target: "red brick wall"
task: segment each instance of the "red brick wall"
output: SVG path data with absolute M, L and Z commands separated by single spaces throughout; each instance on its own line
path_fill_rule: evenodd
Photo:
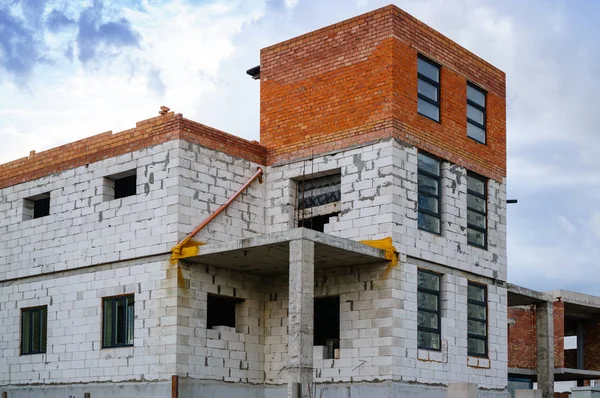
M 584 347 L 584 368 L 588 370 L 600 371 L 600 321 L 591 321 L 585 324 Z
M 249 141 L 183 118 L 180 114 L 169 114 L 138 122 L 135 128 L 114 134 L 107 132 L 77 141 L 4 164 L 0 165 L 0 188 L 2 188 L 45 176 L 51 174 L 123 154 L 176 139 L 182 139 L 198 144 L 261 164 L 265 164 L 266 149 L 258 143 Z
M 555 392 L 554 394 L 554 398 L 569 398 L 571 397 L 571 393 L 569 392 Z
M 560 368 L 564 367 L 565 362 L 564 341 L 564 302 L 560 301 L 555 301 L 553 304 L 554 335 L 555 353 L 555 368 Z
M 271 164 L 336 150 L 389 137 L 394 137 L 497 180 L 506 174 L 505 76 L 502 72 L 394 6 L 389 6 L 261 50 L 261 143 L 268 148 L 267 162 Z M 441 125 L 417 114 L 417 56 L 419 52 L 442 64 L 441 85 Z M 487 90 L 487 146 L 477 143 L 466 136 L 466 79 L 478 84 Z
M 508 318 L 511 322 L 508 329 L 508 368 L 537 369 L 536 319 L 535 311 L 528 306 L 526 307 L 508 307 Z

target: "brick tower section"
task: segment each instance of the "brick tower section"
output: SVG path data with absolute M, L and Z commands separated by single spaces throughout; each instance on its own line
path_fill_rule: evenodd
M 484 175 L 499 180 L 506 175 L 506 134 L 505 79 L 504 73 L 396 7 L 388 6 L 261 50 L 261 142 L 268 150 L 267 164 L 276 164 L 342 149 L 391 137 L 424 150 Z M 420 115 L 417 110 L 417 57 L 420 53 L 441 65 L 441 79 L 440 124 Z M 481 144 L 466 136 L 466 90 L 467 80 L 487 90 L 487 144 Z

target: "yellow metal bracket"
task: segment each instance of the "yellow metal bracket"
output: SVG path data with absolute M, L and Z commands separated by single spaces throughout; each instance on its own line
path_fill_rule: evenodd
M 390 263 L 386 269 L 384 275 L 386 277 L 391 269 L 397 265 L 399 261 L 396 248 L 393 246 L 393 242 L 391 237 L 381 239 L 377 240 L 364 240 L 359 242 L 378 249 L 384 250 L 386 259 L 390 261 Z

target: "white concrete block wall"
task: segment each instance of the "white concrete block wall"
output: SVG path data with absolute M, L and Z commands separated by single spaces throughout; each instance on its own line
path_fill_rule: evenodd
M 223 204 L 256 172 L 260 165 L 191 143 L 180 141 L 179 185 L 177 190 L 179 197 L 179 227 L 180 239 L 186 235 Z M 222 242 L 249 237 L 265 233 L 265 219 L 264 205 L 266 184 L 260 184 L 258 180 L 251 185 L 215 219 L 202 231 L 197 235 L 196 239 L 207 242 Z
M 424 383 L 451 382 L 468 382 L 477 383 L 481 388 L 502 389 L 507 385 L 508 362 L 507 357 L 507 332 L 506 289 L 487 283 L 488 299 L 488 346 L 489 354 L 487 359 L 468 356 L 467 341 L 467 277 L 454 275 L 449 268 L 445 274 L 442 268 L 433 268 L 437 272 L 442 271 L 440 296 L 441 308 L 441 333 L 442 347 L 441 351 L 417 349 L 417 265 L 409 262 L 402 265 L 400 273 L 400 288 L 406 295 L 407 301 L 404 302 L 404 324 L 406 356 L 394 358 L 398 366 L 394 370 L 406 381 L 415 381 Z
M 400 329 L 402 321 L 397 311 L 402 305 L 401 300 L 393 296 L 393 280 L 384 277 L 386 267 L 376 266 L 364 266 L 315 272 L 315 297 L 340 296 L 340 359 L 323 359 L 322 355 L 314 358 L 315 382 L 335 382 L 366 381 L 392 379 L 392 357 L 393 347 L 401 344 Z M 279 384 L 287 381 L 287 367 L 288 284 L 286 277 L 279 277 L 270 281 L 268 298 L 265 304 L 265 362 L 266 384 Z
M 174 356 L 170 354 L 175 343 L 169 340 L 170 331 L 169 320 L 173 305 L 161 284 L 165 277 L 168 261 L 140 260 L 100 267 L 94 270 L 69 271 L 62 275 L 40 277 L 19 283 L 0 283 L 0 384 L 65 383 L 138 380 L 168 380 L 175 370 Z M 102 348 L 102 297 L 134 293 L 135 307 L 134 347 Z M 47 350 L 46 354 L 20 355 L 21 308 L 47 305 Z
M 506 183 L 488 180 L 488 249 L 484 250 L 467 244 L 466 225 L 466 177 L 467 169 L 442 161 L 441 199 L 442 213 L 442 231 L 441 236 L 417 229 L 417 207 L 417 148 L 402 145 L 393 139 L 378 143 L 309 160 L 296 162 L 267 168 L 267 175 L 265 211 L 266 232 L 282 231 L 294 227 L 296 195 L 296 180 L 306 176 L 318 176 L 322 173 L 341 172 L 341 211 L 339 217 L 324 227 L 326 233 L 355 240 L 377 239 L 391 236 L 403 260 L 410 256 L 493 278 L 506 281 Z
M 0 280 L 8 279 L 167 252 L 221 205 L 255 173 L 259 165 L 180 140 L 176 140 L 5 188 L 0 189 Z M 201 240 L 215 242 L 246 237 L 264 233 L 264 186 L 256 182 L 197 236 Z M 108 201 L 105 177 L 124 172 L 135 169 L 137 177 L 137 195 Z M 24 199 L 50 191 L 50 216 L 23 221 Z
M 168 194 L 178 183 L 178 143 L 173 141 L 94 163 L 20 184 L 1 189 L 0 218 L 0 280 L 8 279 L 110 262 L 169 251 L 177 239 L 175 228 L 178 218 L 176 203 L 177 196 Z M 133 196 L 105 201 L 104 188 L 104 177 L 135 169 L 137 177 L 137 193 Z M 50 215 L 35 219 L 23 220 L 23 199 L 50 191 Z
M 179 318 L 179 324 L 188 325 L 185 341 L 181 341 L 182 351 L 187 352 L 183 359 L 178 362 L 178 372 L 194 378 L 234 382 L 262 383 L 264 379 L 264 317 L 265 295 L 263 286 L 264 280 L 257 276 L 219 268 L 191 264 L 182 266 L 184 275 L 189 282 L 189 289 L 183 294 L 189 299 L 182 305 L 185 311 Z M 236 328 L 220 326 L 207 330 L 207 293 L 242 299 L 243 301 L 236 305 Z

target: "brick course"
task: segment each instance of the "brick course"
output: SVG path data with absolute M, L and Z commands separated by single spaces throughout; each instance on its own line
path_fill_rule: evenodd
M 88 164 L 121 155 L 169 141 L 181 139 L 261 164 L 265 163 L 266 150 L 256 141 L 249 141 L 184 118 L 180 113 L 176 115 L 171 112 L 166 115 L 144 120 L 137 123 L 135 128 L 116 133 L 108 132 L 103 133 L 57 147 L 38 153 L 32 152 L 29 157 L 22 158 L 0 165 L 0 188 L 3 188 Z

